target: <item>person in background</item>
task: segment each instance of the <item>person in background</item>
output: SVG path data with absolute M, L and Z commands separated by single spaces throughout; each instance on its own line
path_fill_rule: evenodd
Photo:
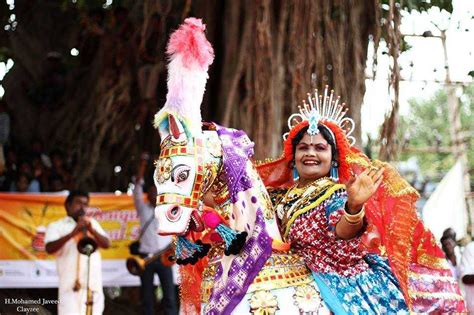
M 41 189 L 41 191 L 45 191 L 45 189 L 48 185 L 46 174 L 46 167 L 42 161 L 40 156 L 38 155 L 31 155 L 31 159 L 32 175 L 34 179 L 35 179 L 39 182 Z
M 40 139 L 36 138 L 32 140 L 31 144 L 30 159 L 33 160 L 34 158 L 38 158 L 45 168 L 51 168 L 52 164 L 51 160 L 49 156 L 45 151 L 43 142 Z
M 0 187 L 1 191 L 10 191 L 14 185 L 15 181 L 17 177 L 18 169 L 18 157 L 16 151 L 10 146 L 5 152 L 5 170 L 2 172 L 0 172 L 1 176 L 0 177 Z
M 51 152 L 50 156 L 51 158 L 52 167 L 48 176 L 48 186 L 49 184 L 48 190 L 51 191 L 51 190 L 56 191 L 60 190 L 65 189 L 71 189 L 73 186 L 71 174 L 67 167 L 65 159 L 65 155 L 60 150 L 56 150 Z M 51 178 L 58 179 L 58 175 L 62 180 L 63 187 L 60 189 L 57 187 L 51 187 L 53 183 L 51 182 Z
M 149 257 L 168 248 L 172 241 L 172 236 L 159 236 L 157 233 L 158 227 L 158 223 L 155 217 L 154 210 L 156 202 L 156 187 L 152 184 L 149 185 L 147 191 L 147 202 L 144 201 L 143 190 L 143 179 L 149 158 L 149 154 L 143 154 L 140 163 L 138 173 L 134 181 L 135 186 L 133 192 L 134 203 L 140 222 L 140 227 L 142 231 L 139 250 L 142 258 Z M 156 259 L 151 263 L 147 264 L 144 272 L 141 276 L 141 292 L 144 314 L 149 315 L 155 314 L 154 309 L 155 300 L 154 279 L 155 272 L 158 275 L 163 292 L 162 307 L 165 315 L 173 315 L 178 314 L 177 299 L 173 276 L 172 268 L 163 264 L 160 259 Z
M 49 187 L 48 191 L 54 192 L 58 192 L 62 191 L 66 189 L 65 187 L 64 180 L 62 176 L 58 174 L 52 174 L 48 179 L 48 187 Z
M 39 181 L 34 178 L 32 169 L 31 164 L 27 161 L 22 161 L 19 165 L 19 170 L 14 184 L 9 191 L 24 192 L 37 193 L 41 191 Z
M 10 190 L 12 192 L 28 192 L 28 188 L 30 184 L 29 178 L 26 174 L 22 173 L 21 173 L 17 175 L 17 177 Z
M 447 262 L 456 280 L 459 276 L 458 269 L 458 257 L 456 237 L 456 232 L 451 228 L 449 228 L 444 231 L 442 236 L 440 240 L 441 247 L 446 256 Z
M 459 268 L 460 275 L 460 279 L 464 286 L 464 293 L 466 304 L 469 314 L 474 315 L 474 242 L 470 242 L 465 248 L 463 252 Z
M 59 279 L 59 295 L 58 314 L 86 314 L 87 288 L 87 268 L 88 260 L 87 256 L 79 253 L 77 247 L 78 241 L 86 235 L 93 238 L 96 241 L 99 248 L 109 248 L 110 241 L 106 233 L 96 220 L 86 215 L 86 209 L 89 204 L 89 193 L 81 191 L 71 191 L 66 199 L 65 204 L 67 215 L 63 218 L 48 225 L 45 237 L 45 248 L 48 254 L 55 254 L 57 268 Z M 102 270 L 101 253 L 97 250 L 90 255 L 90 268 L 89 287 L 92 291 L 93 305 L 92 311 L 93 315 L 102 314 L 104 307 L 104 298 L 102 284 Z

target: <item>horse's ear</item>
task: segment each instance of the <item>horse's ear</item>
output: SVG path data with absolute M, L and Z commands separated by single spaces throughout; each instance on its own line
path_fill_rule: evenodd
M 182 142 L 186 140 L 187 138 L 184 128 L 180 121 L 173 115 L 169 113 L 168 117 L 169 127 L 169 132 L 171 136 L 171 140 L 174 142 Z

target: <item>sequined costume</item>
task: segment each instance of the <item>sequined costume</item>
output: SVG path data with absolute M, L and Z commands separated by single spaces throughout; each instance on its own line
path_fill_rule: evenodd
M 313 275 L 320 288 L 323 299 L 331 310 L 336 314 L 398 313 L 403 314 L 409 312 L 399 287 L 398 282 L 392 273 L 386 260 L 375 254 L 368 254 L 362 243 L 361 235 L 348 240 L 338 239 L 335 233 L 335 226 L 342 216 L 346 195 L 343 185 L 335 183 L 328 178 L 322 178 L 303 188 L 292 187 L 285 193 L 275 197 L 277 204 L 277 213 L 281 222 L 281 229 L 286 241 L 291 242 L 296 252 L 302 256 L 309 268 L 313 271 Z
M 424 225 L 418 215 L 415 204 L 419 196 L 416 190 L 407 183 L 390 164 L 368 158 L 354 146 L 355 140 L 351 135 L 355 123 L 345 115 L 344 104 L 339 104 L 339 97 L 335 97 L 333 91 L 329 94 L 326 86 L 323 95 L 319 95 L 317 89 L 299 108 L 299 112 L 292 114 L 288 120 L 289 131 L 283 135 L 284 143 L 283 154 L 279 159 L 265 161 L 258 165 L 258 170 L 266 186 L 273 188 L 273 203 L 282 205 L 275 209 L 281 221 L 282 234 L 304 258 L 307 264 L 313 271 L 324 300 L 335 314 L 355 313 L 391 313 L 396 310 L 407 310 L 417 313 L 462 313 L 466 311 L 463 299 L 456 281 L 452 275 L 443 253 L 432 234 Z M 319 127 L 325 129 L 335 145 L 328 176 L 333 179 L 321 179 L 302 190 L 295 189 L 294 148 L 293 140 L 304 129 L 309 136 L 318 134 Z M 352 175 L 357 176 L 366 170 L 383 168 L 383 182 L 364 204 L 364 227 L 358 236 L 351 240 L 338 240 L 334 233 L 334 226 L 339 221 L 346 199 L 344 188 Z

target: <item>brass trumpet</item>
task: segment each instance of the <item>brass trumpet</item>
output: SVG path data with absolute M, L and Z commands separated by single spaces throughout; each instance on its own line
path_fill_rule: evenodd
M 90 238 L 87 234 L 87 228 L 83 228 L 83 237 L 78 241 L 77 246 L 78 251 L 82 254 L 88 256 L 95 252 L 98 246 L 97 241 L 91 237 Z
M 158 259 L 161 259 L 161 263 L 166 266 L 171 266 L 175 263 L 170 258 L 173 253 L 174 248 L 171 244 L 164 249 L 156 253 L 149 257 L 143 258 L 136 256 L 129 257 L 126 261 L 126 265 L 127 269 L 132 275 L 141 276 L 145 269 L 146 265 L 150 264 Z
M 91 237 L 87 236 L 87 229 L 85 226 L 83 229 L 83 237 L 78 241 L 77 246 L 77 250 L 82 254 L 87 256 L 87 287 L 86 310 L 86 315 L 92 315 L 93 301 L 92 291 L 89 286 L 90 274 L 90 258 L 91 254 L 95 252 L 98 246 L 97 241 Z M 80 289 L 80 284 L 76 278 L 75 288 Z

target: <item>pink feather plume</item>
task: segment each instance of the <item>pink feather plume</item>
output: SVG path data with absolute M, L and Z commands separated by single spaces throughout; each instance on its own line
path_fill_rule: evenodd
M 167 48 L 167 53 L 169 57 L 168 72 L 168 88 L 167 99 L 165 105 L 155 117 L 155 126 L 159 126 L 163 118 L 168 114 L 172 114 L 176 116 L 178 120 L 186 122 L 186 128 L 191 134 L 196 135 L 201 133 L 201 115 L 200 108 L 205 90 L 206 83 L 208 78 L 208 69 L 214 58 L 214 52 L 212 47 L 205 36 L 205 26 L 200 19 L 194 18 L 187 18 L 184 22 L 171 36 Z
M 177 54 L 181 54 L 183 66 L 187 68 L 192 67 L 196 62 L 205 71 L 213 61 L 214 57 L 214 51 L 211 45 L 206 38 L 205 33 L 206 26 L 203 24 L 201 19 L 193 18 L 187 18 L 184 22 L 171 36 L 167 48 L 167 54 L 172 58 Z

